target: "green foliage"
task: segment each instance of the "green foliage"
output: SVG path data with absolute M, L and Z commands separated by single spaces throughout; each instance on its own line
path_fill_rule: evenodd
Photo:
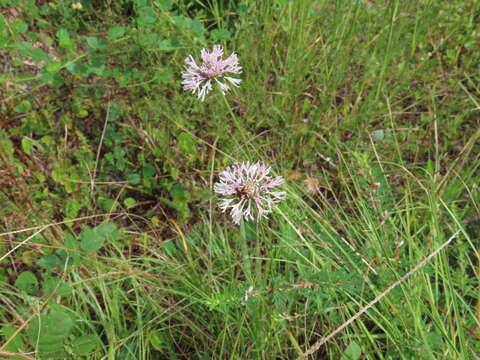
M 115 224 L 108 223 L 104 223 L 94 228 L 86 227 L 80 235 L 80 247 L 83 251 L 90 252 L 95 252 L 100 249 L 103 245 L 105 241 L 112 242 L 116 241 L 119 238 L 120 234 L 116 229 Z
M 64 358 L 66 354 L 64 346 L 64 342 L 68 337 L 74 326 L 74 321 L 68 313 L 61 309 L 56 309 L 36 317 L 30 322 L 27 333 L 30 343 L 35 344 L 38 351 L 39 359 L 59 359 Z
M 467 359 L 480 350 L 474 331 L 478 326 L 478 189 L 480 178 L 478 100 L 479 5 L 473 1 L 371 1 L 131 0 L 103 1 L 81 0 L 82 10 L 72 7 L 73 1 L 0 0 L 0 56 L 2 99 L 0 111 L 0 253 L 7 254 L 0 262 L 0 343 L 10 342 L 1 350 L 33 354 L 40 359 L 72 359 L 295 358 L 321 336 L 328 335 L 426 257 L 460 227 L 462 231 L 457 240 L 318 350 L 312 357 L 339 359 Z M 240 228 L 230 225 L 229 214 L 220 214 L 212 189 L 218 172 L 234 161 L 267 161 L 286 181 L 287 199 L 262 223 L 245 222 Z M 203 102 L 181 88 L 184 58 L 221 43 L 227 56 L 236 51 L 243 69 L 241 86 L 223 96 L 214 89 Z
M 342 355 L 341 360 L 359 360 L 362 354 L 362 350 L 360 346 L 355 342 L 352 342 L 345 350 L 343 354 Z
M 75 355 L 80 356 L 87 356 L 93 353 L 99 347 L 100 341 L 97 336 L 93 335 L 86 335 L 76 338 L 71 344 L 72 350 Z
M 38 281 L 34 274 L 33 273 L 29 271 L 25 271 L 20 274 L 17 278 L 15 282 L 15 286 L 20 290 L 24 291 L 29 294 L 35 294 L 38 290 L 39 286 Z
M 26 347 L 25 342 L 21 333 L 15 336 L 15 334 L 17 330 L 15 327 L 7 326 L 3 326 L 1 330 L 0 328 L 0 333 L 4 338 L 8 339 L 12 339 L 10 343 L 6 346 L 3 348 L 7 351 L 14 352 L 21 352 L 25 351 Z

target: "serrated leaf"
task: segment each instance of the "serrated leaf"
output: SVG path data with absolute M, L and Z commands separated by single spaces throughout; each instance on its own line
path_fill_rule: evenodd
M 37 279 L 33 273 L 29 271 L 25 271 L 20 274 L 17 278 L 15 282 L 15 286 L 19 289 L 22 290 L 31 295 L 37 293 L 39 284 Z

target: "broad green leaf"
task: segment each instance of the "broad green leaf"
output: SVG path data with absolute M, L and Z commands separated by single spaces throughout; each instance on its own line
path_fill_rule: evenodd
M 140 183 L 141 179 L 140 175 L 136 173 L 131 173 L 126 176 L 127 181 L 132 185 L 138 185 Z
M 28 56 L 30 56 L 34 62 L 48 62 L 51 60 L 50 57 L 43 49 L 39 48 L 33 48 Z
M 98 348 L 100 344 L 99 338 L 95 335 L 87 335 L 76 338 L 71 344 L 74 353 L 79 356 L 87 356 Z
M 73 291 L 73 289 L 71 285 L 67 283 L 63 282 L 61 282 L 61 279 L 57 277 L 51 277 L 53 278 L 49 278 L 44 282 L 43 287 L 43 294 L 46 296 L 50 295 L 54 290 L 55 292 L 55 296 L 65 296 L 70 295 Z
M 53 254 L 48 254 L 41 258 L 37 263 L 37 265 L 41 266 L 47 269 L 48 270 L 52 270 L 56 268 L 57 268 L 61 269 L 64 265 L 63 261 L 57 256 Z
M 22 149 L 27 155 L 31 156 L 32 154 L 32 152 L 33 144 L 31 139 L 27 137 L 23 137 L 21 143 Z
M 25 33 L 28 29 L 28 25 L 18 18 L 17 18 L 12 22 L 11 27 L 14 33 L 19 34 Z
M 94 49 L 97 49 L 98 45 L 98 39 L 95 37 L 87 37 L 86 40 L 88 45 Z
M 135 199 L 134 199 L 130 197 L 124 200 L 124 203 L 127 208 L 129 208 L 133 207 L 136 203 Z
M 345 350 L 343 354 L 342 355 L 341 360 L 357 360 L 361 357 L 362 353 L 362 350 L 360 346 L 356 342 L 352 342 Z
M 202 23 L 197 19 L 193 20 L 189 18 L 182 15 L 178 16 L 173 16 L 173 19 L 176 25 L 180 27 L 182 29 L 191 31 L 197 34 L 201 34 L 204 30 Z
M 51 73 L 59 71 L 63 65 L 59 62 L 54 61 L 50 63 L 46 66 L 46 71 Z
M 86 37 L 87 44 L 93 49 L 96 50 L 104 50 L 108 45 L 108 41 L 104 39 L 99 39 L 95 37 Z
M 25 271 L 20 274 L 17 278 L 15 282 L 15 286 L 19 289 L 24 291 L 29 294 L 34 294 L 38 292 L 38 288 L 39 284 L 37 279 L 33 273 L 29 271 Z
M 100 249 L 105 241 L 113 241 L 117 239 L 119 235 L 114 224 L 105 223 L 93 228 L 87 227 L 80 236 L 80 246 L 83 251 L 90 252 L 94 252 Z
M 14 107 L 14 111 L 18 113 L 26 113 L 32 110 L 32 104 L 27 100 L 22 100 L 19 104 Z
M 113 39 L 122 37 L 125 33 L 125 29 L 124 27 L 116 26 L 115 27 L 111 27 L 108 31 L 108 36 Z
M 33 46 L 30 42 L 23 41 L 15 43 L 15 49 L 19 51 L 20 55 L 25 56 L 30 56 L 30 52 L 32 51 L 33 47 Z
M 39 353 L 40 358 L 51 359 L 60 359 L 65 357 L 64 341 L 69 335 L 74 326 L 74 322 L 70 315 L 64 311 L 60 310 L 49 311 L 49 314 L 43 314 L 34 318 L 29 325 L 27 332 L 29 340 L 31 344 L 37 344 L 37 348 Z
M 138 12 L 138 16 L 137 21 L 139 26 L 146 26 L 151 25 L 155 23 L 157 19 L 155 11 L 150 7 L 145 6 L 147 7 L 142 7 Z
M 47 73 L 49 72 L 42 74 L 41 79 L 47 84 L 55 87 L 59 87 L 63 85 L 64 84 L 63 77 L 58 73 Z
M 82 233 L 80 237 L 81 241 L 80 245 L 82 250 L 88 252 L 94 252 L 101 248 L 105 239 L 105 237 L 101 234 L 100 234 L 94 229 L 87 227 Z
M 187 198 L 187 193 L 185 190 L 185 189 L 182 184 L 174 184 L 170 190 L 170 193 L 172 197 L 175 202 L 184 202 Z

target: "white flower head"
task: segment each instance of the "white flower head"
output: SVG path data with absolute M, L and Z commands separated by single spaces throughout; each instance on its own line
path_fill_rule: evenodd
M 285 191 L 273 191 L 274 188 L 284 183 L 283 177 L 270 175 L 271 168 L 260 162 L 254 163 L 244 162 L 239 163 L 227 168 L 219 174 L 220 181 L 214 184 L 214 191 L 219 194 L 225 196 L 221 201 L 219 206 L 223 213 L 229 210 L 234 223 L 238 225 L 243 217 L 246 220 L 258 220 L 272 212 L 273 206 L 286 197 Z
M 198 95 L 199 100 L 204 101 L 205 97 L 212 89 L 212 83 L 218 84 L 220 90 L 223 94 L 230 89 L 229 85 L 239 86 L 241 79 L 225 75 L 228 73 L 235 74 L 240 74 L 243 69 L 239 66 L 237 54 L 233 53 L 225 60 L 223 58 L 223 47 L 215 44 L 211 53 L 206 49 L 201 49 L 201 56 L 202 62 L 199 66 L 190 54 L 185 60 L 186 66 L 185 70 L 182 74 L 183 82 L 182 80 L 183 89 Z

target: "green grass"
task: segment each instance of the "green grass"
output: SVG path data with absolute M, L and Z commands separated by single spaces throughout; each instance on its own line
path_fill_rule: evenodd
M 46 3 L 27 0 L 0 1 L 0 267 L 0 357 L 16 359 L 295 359 L 311 349 L 309 359 L 477 359 L 480 353 L 479 220 L 480 146 L 479 27 L 480 5 L 479 1 L 281 0 L 80 1 L 84 9 L 74 11 L 71 0 Z M 235 226 L 219 210 L 212 188 L 220 170 L 236 161 L 267 161 L 286 181 L 287 197 L 267 220 Z M 214 90 L 203 104 L 180 87 L 184 57 L 219 43 L 238 55 L 243 69 L 241 86 L 224 97 Z M 389 288 L 458 232 L 451 243 L 387 294 Z M 354 316 L 354 320 L 333 336 L 328 336 Z M 314 345 L 327 336 L 328 340 L 318 348 Z

